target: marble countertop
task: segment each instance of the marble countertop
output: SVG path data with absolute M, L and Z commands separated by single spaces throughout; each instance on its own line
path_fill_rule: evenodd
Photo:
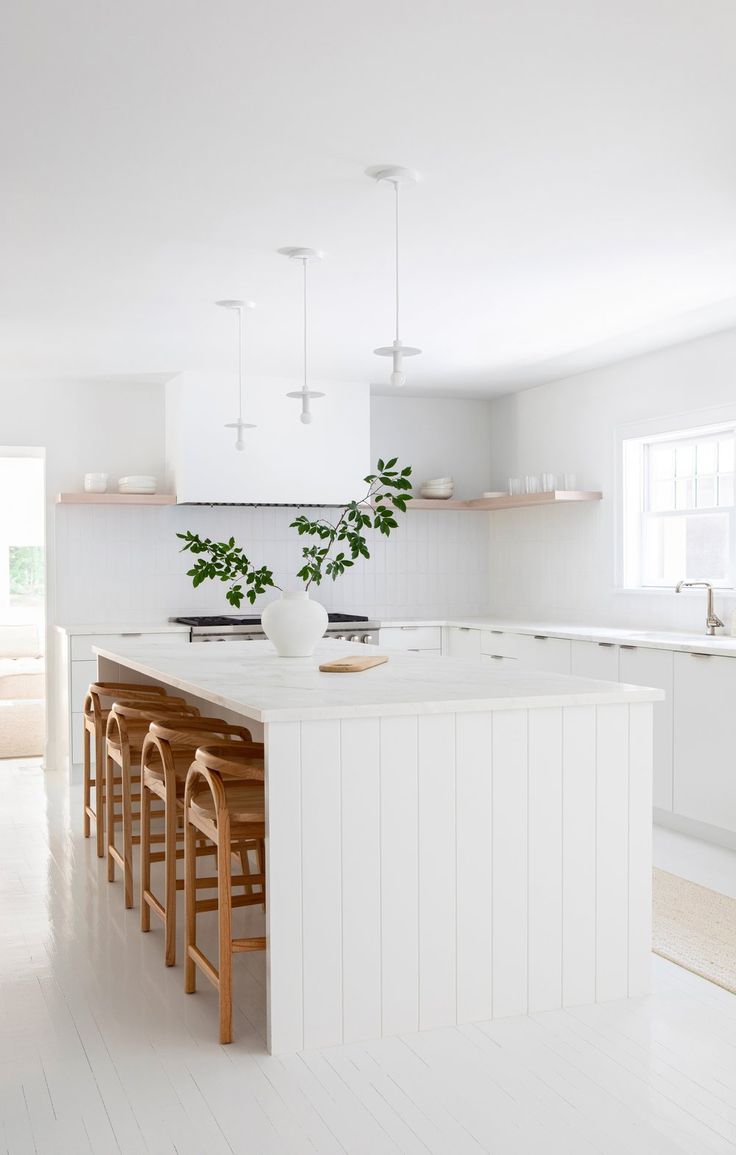
M 231 642 L 214 647 L 135 642 L 93 647 L 96 653 L 145 675 L 258 722 L 428 714 L 655 701 L 665 697 L 660 690 L 556 674 L 496 669 L 484 663 L 423 654 L 389 652 L 388 663 L 358 674 L 320 673 L 318 663 L 356 651 L 355 644 L 324 639 L 313 658 L 280 659 L 268 641 Z
M 397 619 L 381 621 L 381 627 L 443 626 L 535 635 L 585 641 L 600 641 L 641 647 L 736 656 L 736 638 L 726 634 L 711 636 L 683 631 L 643 630 L 628 628 L 601 627 L 544 622 L 512 621 L 488 617 L 478 618 L 419 619 Z

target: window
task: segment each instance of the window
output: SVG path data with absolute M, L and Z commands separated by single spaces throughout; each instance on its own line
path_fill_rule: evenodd
M 706 580 L 721 588 L 734 588 L 735 534 L 734 485 L 736 441 L 736 423 L 699 428 L 623 440 L 623 555 L 624 585 L 636 588 L 672 588 L 681 580 Z

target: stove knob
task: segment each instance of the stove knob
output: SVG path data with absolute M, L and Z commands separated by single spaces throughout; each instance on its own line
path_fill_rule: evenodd
M 363 641 L 362 636 L 358 634 L 355 634 L 350 637 L 350 641 L 353 643 L 358 643 Z
M 346 635 L 337 635 L 336 640 L 338 640 L 347 641 L 348 639 Z
M 363 639 L 364 644 L 371 644 L 373 645 L 377 644 L 374 635 L 370 634 L 363 635 Z

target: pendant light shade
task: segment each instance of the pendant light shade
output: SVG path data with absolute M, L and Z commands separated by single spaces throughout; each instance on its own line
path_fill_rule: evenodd
M 377 165 L 367 169 L 366 174 L 374 180 L 392 185 L 394 190 L 395 240 L 395 337 L 391 345 L 377 348 L 373 351 L 377 356 L 392 357 L 392 370 L 390 381 L 393 386 L 403 386 L 406 380 L 403 368 L 403 358 L 418 355 L 422 350 L 402 344 L 400 333 L 400 193 L 401 187 L 418 182 L 418 174 L 407 168 L 399 166 Z
M 303 384 L 301 389 L 287 393 L 287 397 L 300 399 L 302 405 L 300 419 L 303 424 L 310 424 L 313 419 L 311 408 L 311 400 L 325 397 L 324 393 L 308 389 L 308 323 L 307 266 L 311 260 L 318 260 L 322 258 L 322 253 L 311 248 L 288 246 L 278 250 L 279 254 L 286 256 L 292 260 L 301 262 L 303 273 Z
M 238 324 L 238 350 L 237 354 L 238 370 L 238 417 L 236 421 L 227 423 L 225 427 L 236 430 L 235 450 L 240 451 L 244 450 L 243 430 L 257 427 L 243 421 L 244 382 L 245 374 L 245 311 L 256 307 L 252 301 L 230 300 L 220 300 L 215 303 L 220 307 L 228 309 L 236 313 Z

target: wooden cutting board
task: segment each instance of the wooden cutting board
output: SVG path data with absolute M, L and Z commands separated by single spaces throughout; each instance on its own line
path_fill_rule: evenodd
M 371 656 L 351 655 L 344 658 L 320 664 L 319 668 L 320 672 L 334 672 L 341 673 L 360 672 L 385 663 L 389 660 L 387 656 Z

